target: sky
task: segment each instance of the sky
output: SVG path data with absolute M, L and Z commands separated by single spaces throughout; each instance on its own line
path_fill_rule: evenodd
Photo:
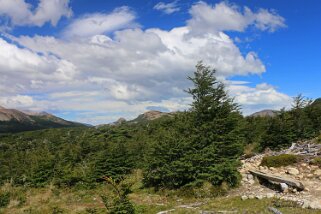
M 0 0 L 0 105 L 9 108 L 37 111 L 46 111 L 66 119 L 95 125 L 113 122 L 120 117 L 131 119 L 148 110 L 175 111 L 189 109 L 192 101 L 191 97 L 183 91 L 192 85 L 187 79 L 195 70 L 196 63 L 201 60 L 216 71 L 217 78 L 224 83 L 229 94 L 240 105 L 242 113 L 246 115 L 265 109 L 273 109 L 290 108 L 293 97 L 301 94 L 312 99 L 320 98 L 321 84 L 321 3 L 317 0 L 250 0 L 221 1 L 167 0 L 108 1 L 94 0 Z

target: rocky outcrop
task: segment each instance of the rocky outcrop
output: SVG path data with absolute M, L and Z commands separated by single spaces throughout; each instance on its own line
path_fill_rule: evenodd
M 321 209 L 321 169 L 310 160 L 316 157 L 320 157 L 321 144 L 314 144 L 313 141 L 307 141 L 296 144 L 293 144 L 290 148 L 279 152 L 270 152 L 266 154 L 259 154 L 247 159 L 242 160 L 242 166 L 239 170 L 242 176 L 241 187 L 235 191 L 235 194 L 240 196 L 242 200 L 252 199 L 273 198 L 277 198 L 294 202 L 304 208 Z M 265 156 L 284 154 L 285 153 L 302 155 L 302 161 L 296 164 L 289 166 L 276 168 L 272 167 L 266 167 L 260 165 L 263 158 Z M 278 182 L 277 185 L 271 185 L 261 182 L 250 172 L 259 171 L 265 174 L 283 178 L 286 180 L 294 180 L 303 184 L 304 188 L 301 192 L 299 188 L 294 188 L 285 182 Z
M 252 114 L 252 115 L 249 116 L 251 117 L 273 117 L 277 115 L 277 111 L 273 110 L 264 110 L 257 112 Z
M 138 116 L 136 119 L 129 121 L 131 123 L 135 123 L 146 122 L 161 118 L 162 117 L 167 116 L 171 116 L 176 113 L 169 113 L 157 111 L 148 111 Z

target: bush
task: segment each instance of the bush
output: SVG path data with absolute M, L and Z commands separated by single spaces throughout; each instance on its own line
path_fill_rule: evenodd
M 10 193 L 8 192 L 1 192 L 0 195 L 0 207 L 5 207 L 9 204 L 10 200 Z
M 106 209 L 107 209 L 108 213 L 113 214 L 134 214 L 135 210 L 134 205 L 130 202 L 128 198 L 128 194 L 131 193 L 130 186 L 131 188 L 131 184 L 128 184 L 124 182 L 121 182 L 117 184 L 112 178 L 108 177 L 104 177 L 103 179 L 113 188 L 113 193 L 114 191 L 113 197 L 111 197 L 111 198 L 106 195 L 101 195 L 101 197 Z
M 311 162 L 311 163 L 320 167 L 321 167 L 321 157 L 318 157 L 314 158 Z
M 262 166 L 273 167 L 277 167 L 286 166 L 297 163 L 301 160 L 301 157 L 297 155 L 285 154 L 280 154 L 282 155 L 274 156 L 270 156 L 264 157 L 261 163 Z

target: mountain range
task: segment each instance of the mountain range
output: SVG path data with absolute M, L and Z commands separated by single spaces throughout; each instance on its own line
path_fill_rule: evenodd
M 22 111 L 14 109 L 8 109 L 0 106 L 0 133 L 16 132 L 36 130 L 43 129 L 51 128 L 74 127 L 85 126 L 84 124 L 68 121 L 61 118 L 55 116 L 46 112 L 42 112 Z

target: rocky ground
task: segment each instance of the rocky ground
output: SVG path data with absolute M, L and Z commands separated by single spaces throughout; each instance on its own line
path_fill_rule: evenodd
M 311 159 L 315 157 L 320 157 L 321 151 L 321 144 L 314 144 L 310 142 L 303 142 L 305 143 L 293 144 L 289 149 L 279 152 L 268 152 L 264 154 L 259 154 L 250 158 L 242 160 L 243 165 L 240 169 L 242 176 L 241 187 L 233 192 L 234 195 L 239 195 L 244 200 L 255 198 L 259 200 L 265 198 L 278 198 L 293 202 L 304 208 L 321 209 L 321 169 L 316 165 L 311 164 Z M 284 178 L 293 179 L 301 182 L 305 187 L 303 191 L 299 191 L 293 187 L 293 189 L 286 185 L 272 186 L 261 182 L 250 173 L 249 170 L 257 170 L 268 174 L 280 176 Z M 263 156 L 278 155 L 283 153 L 290 154 L 304 155 L 304 158 L 297 164 L 289 166 L 276 168 L 260 166 Z

